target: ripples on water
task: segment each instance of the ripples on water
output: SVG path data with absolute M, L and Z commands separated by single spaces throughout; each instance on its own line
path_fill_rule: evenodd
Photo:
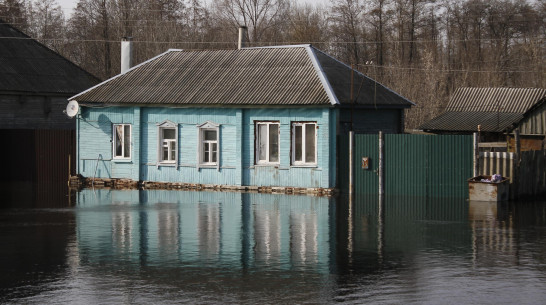
M 509 204 L 469 203 L 463 199 L 386 198 L 383 217 L 379 218 L 377 198 L 358 198 L 351 207 L 347 200 L 316 197 L 212 192 L 83 190 L 64 203 L 38 204 L 21 209 L 15 202 L 0 211 L 0 303 L 40 304 L 49 303 L 94 304 L 264 303 L 269 304 L 290 303 L 417 303 L 540 304 L 546 299 L 546 202 L 520 202 Z

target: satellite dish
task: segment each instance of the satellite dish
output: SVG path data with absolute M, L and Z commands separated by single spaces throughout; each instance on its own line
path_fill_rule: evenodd
M 70 118 L 74 117 L 78 112 L 79 110 L 79 106 L 77 101 L 73 100 L 71 100 L 67 105 L 65 112 Z

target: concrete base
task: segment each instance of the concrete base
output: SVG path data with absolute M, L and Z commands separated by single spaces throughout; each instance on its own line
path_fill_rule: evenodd
M 141 190 L 152 189 L 179 190 L 194 190 L 199 191 L 203 190 L 214 191 L 232 191 L 256 193 L 292 194 L 301 194 L 317 196 L 332 196 L 338 193 L 336 188 L 309 188 L 287 187 L 244 186 L 229 185 L 196 184 L 184 183 L 164 182 L 142 181 L 136 181 L 128 179 L 116 179 L 88 178 L 80 176 L 72 176 L 69 181 L 69 186 L 76 188 L 102 188 L 125 189 L 143 189 Z

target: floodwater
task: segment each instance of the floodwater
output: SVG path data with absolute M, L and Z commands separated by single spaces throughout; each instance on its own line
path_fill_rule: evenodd
M 11 196 L 0 210 L 0 303 L 33 304 L 214 304 L 222 303 L 299 304 L 359 303 L 386 304 L 546 304 L 546 201 L 525 201 L 501 204 L 469 202 L 464 199 L 387 198 L 381 210 L 375 197 L 357 198 L 351 205 L 347 199 L 288 195 L 169 191 L 154 190 L 144 191 L 87 190 L 67 196 L 20 201 Z

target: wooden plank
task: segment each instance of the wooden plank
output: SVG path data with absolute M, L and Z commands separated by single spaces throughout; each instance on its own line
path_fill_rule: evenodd
M 482 142 L 478 144 L 479 147 L 486 148 L 506 148 L 507 145 L 506 142 Z

